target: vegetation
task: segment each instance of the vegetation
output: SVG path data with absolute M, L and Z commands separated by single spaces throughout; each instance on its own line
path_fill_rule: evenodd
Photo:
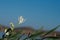
M 54 36 L 56 37 L 49 36 L 45 36 L 53 32 L 58 28 L 60 27 L 60 25 L 59 25 L 45 33 L 41 31 L 43 29 L 41 29 L 36 32 L 36 31 L 32 34 L 30 33 L 27 35 L 21 33 L 22 31 L 21 29 L 19 32 L 15 32 L 14 30 L 14 26 L 12 22 L 10 23 L 11 27 L 12 28 L 9 28 L 5 29 L 5 33 L 2 35 L 2 39 L 1 37 L 0 40 L 45 40 L 45 39 L 48 40 L 55 40 L 60 39 L 60 36 Z M 20 25 L 23 21 L 22 15 L 20 18 L 21 22 L 20 20 L 19 23 Z M 45 34 L 42 36 L 40 35 Z M 37 39 L 35 38 L 40 37 Z M 25 35 L 25 36 L 24 37 L 24 35 Z M 22 38 L 23 38 L 24 39 L 22 39 Z
M 48 37 L 50 36 L 46 37 L 45 36 L 53 32 L 58 28 L 60 27 L 60 25 L 58 25 L 58 26 L 45 33 L 39 30 L 39 31 L 34 33 L 27 36 L 25 36 L 27 37 L 22 39 L 25 40 L 30 40 L 28 39 L 32 40 L 36 40 L 38 39 L 34 39 L 37 37 L 40 36 L 39 37 L 41 38 L 37 40 L 44 40 L 44 39 L 49 40 L 55 40 L 60 39 L 60 37 Z M 8 31 L 11 33 L 8 35 L 4 34 L 7 36 L 1 38 L 0 40 L 20 40 L 22 38 L 24 34 L 21 34 L 22 30 L 17 33 L 13 31 L 15 30 L 10 31 L 12 30 Z M 38 35 L 42 35 L 40 34 L 44 34 L 42 38 L 41 36 Z M 6 33 L 7 33 L 7 32 L 6 31 Z

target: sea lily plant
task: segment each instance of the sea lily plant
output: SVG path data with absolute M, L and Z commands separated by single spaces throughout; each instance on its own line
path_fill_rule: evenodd
M 11 23 L 10 21 L 10 28 L 6 28 L 4 32 L 5 32 L 2 37 L 2 39 L 0 39 L 1 40 L 21 40 L 20 38 L 24 35 L 19 33 L 21 33 L 21 31 L 19 32 L 14 32 L 15 26 L 12 21 Z M 30 40 L 28 39 L 32 40 L 37 40 L 35 39 L 38 35 L 39 37 L 41 38 L 40 39 L 36 39 L 39 40 L 43 40 L 47 38 L 52 38 L 51 40 L 54 40 L 58 38 L 59 40 L 60 37 L 44 37 L 47 35 L 53 32 L 58 28 L 60 27 L 60 25 L 57 26 L 49 31 L 45 33 L 43 32 L 42 31 L 42 30 L 35 31 L 33 34 L 30 34 L 29 32 L 28 37 L 24 38 L 23 40 Z M 20 24 L 24 23 L 25 19 L 24 20 L 23 16 L 20 16 L 18 19 L 18 24 Z M 41 37 L 39 36 L 40 34 L 41 35 L 44 34 L 43 37 Z M 47 39 L 49 40 L 51 39 Z
M 2 39 L 7 40 L 9 40 L 7 38 L 12 35 L 13 29 L 14 31 L 14 26 L 13 22 L 10 22 L 10 28 L 5 28 L 4 33 L 2 37 Z M 23 16 L 20 16 L 18 19 L 18 24 L 22 24 L 25 20 L 24 20 Z

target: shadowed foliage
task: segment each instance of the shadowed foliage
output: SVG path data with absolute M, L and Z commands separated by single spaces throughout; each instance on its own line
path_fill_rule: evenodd
M 28 36 L 22 40 L 26 40 L 26 39 L 28 40 L 29 38 L 30 40 L 35 40 L 35 38 L 39 36 L 41 39 L 38 40 L 42 40 L 47 38 L 49 40 L 49 39 L 52 39 L 53 40 L 53 39 L 60 39 L 60 36 L 58 37 L 58 36 L 54 37 L 54 36 L 46 36 L 46 35 L 49 35 L 50 33 L 53 33 L 55 30 L 60 27 L 60 25 L 59 25 L 49 31 L 45 33 L 42 31 L 42 29 L 40 29 L 36 31 L 36 30 L 33 30 L 33 29 L 28 29 L 28 28 L 25 28 L 25 30 L 24 30 L 24 28 L 22 28 L 20 29 L 20 28 L 16 28 L 11 32 L 12 35 L 7 37 L 3 39 L 2 37 L 0 40 L 6 40 L 7 39 L 7 40 L 20 40 L 23 35 L 25 35 L 24 31 L 28 31 L 27 34 Z M 30 34 L 29 32 L 31 32 Z M 42 35 L 43 33 L 44 35 Z M 30 30 L 32 30 L 30 31 Z M 22 29 L 23 29 L 23 30 Z M 29 31 L 28 31 L 29 30 Z M 32 31 L 32 32 L 31 32 Z M 22 32 L 23 32 L 23 33 Z M 42 35 L 42 36 L 41 35 Z

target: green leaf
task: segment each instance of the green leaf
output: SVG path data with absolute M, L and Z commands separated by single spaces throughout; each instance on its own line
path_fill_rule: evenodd
M 49 36 L 47 37 L 42 38 L 44 39 L 40 39 L 42 40 L 47 38 L 48 39 L 60 39 L 60 37 L 56 36 L 58 37 Z
M 42 34 L 43 32 L 42 31 L 37 33 L 31 35 L 31 36 L 25 38 L 24 40 L 28 39 L 29 38 L 33 38 Z
M 45 36 L 53 32 L 58 28 L 60 27 L 60 25 L 57 26 L 49 31 L 42 36 Z
M 10 38 L 14 37 L 20 34 L 22 31 L 20 31 L 16 33 L 11 35 Z

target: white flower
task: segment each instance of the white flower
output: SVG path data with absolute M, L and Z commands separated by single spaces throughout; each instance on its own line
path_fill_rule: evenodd
M 19 23 L 20 24 L 24 22 L 25 20 L 21 15 L 18 19 Z
M 14 29 L 14 25 L 11 21 L 10 26 L 11 24 L 11 29 L 12 31 Z
M 6 33 L 7 29 L 6 28 L 4 32 Z
M 8 37 L 9 33 L 9 32 L 7 32 L 6 34 Z

